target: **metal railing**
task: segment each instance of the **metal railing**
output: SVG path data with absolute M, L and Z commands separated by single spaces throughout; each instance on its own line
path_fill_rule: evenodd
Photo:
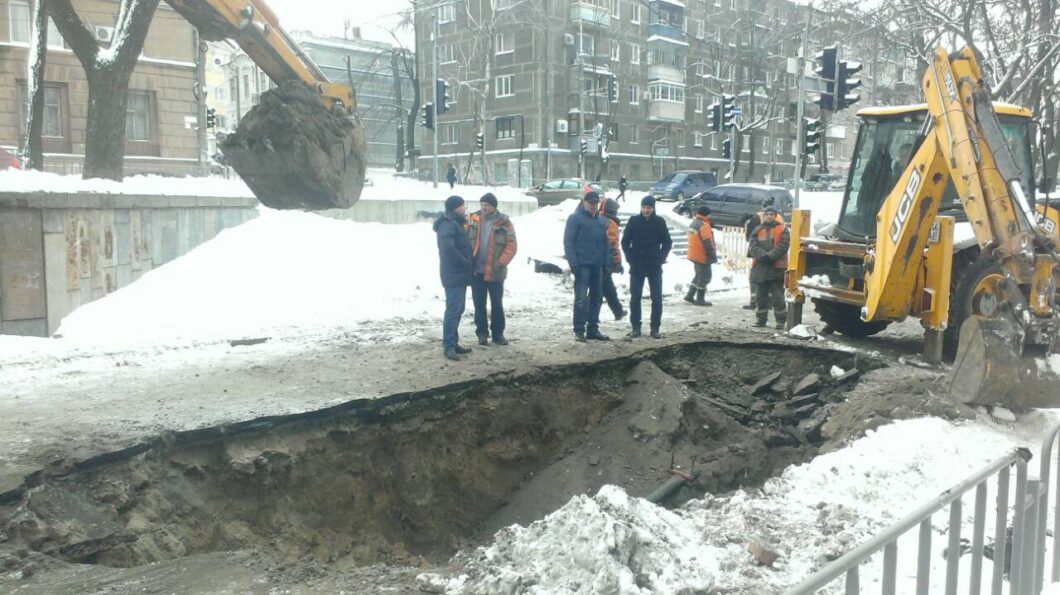
M 949 505 L 949 521 L 947 534 L 945 594 L 956 595 L 961 554 L 962 496 L 975 489 L 975 497 L 971 549 L 970 594 L 975 595 L 982 593 L 982 574 L 986 521 L 987 485 L 991 478 L 997 477 L 997 497 L 992 576 L 990 582 L 990 594 L 999 595 L 1003 593 L 1006 554 L 1011 466 L 1016 466 L 1015 494 L 1011 544 L 1010 594 L 1030 593 L 1018 583 L 1027 577 L 1028 566 L 1033 577 L 1033 561 L 1040 558 L 1033 550 L 1037 533 L 1033 528 L 1041 521 L 1036 511 L 1045 511 L 1044 505 L 1039 505 L 1037 481 L 1027 479 L 1027 463 L 1031 457 L 1030 450 L 1019 448 L 990 464 L 938 496 L 886 530 L 821 569 L 801 583 L 787 591 L 787 595 L 811 595 L 841 576 L 845 576 L 845 595 L 860 593 L 860 566 L 875 554 L 883 550 L 882 594 L 895 595 L 897 586 L 898 539 L 918 525 L 919 529 L 915 594 L 923 595 L 929 594 L 931 562 L 932 515 Z M 1040 541 L 1044 544 L 1044 531 Z
M 1047 435 L 1041 447 L 1039 478 L 1037 485 L 1031 492 L 1034 497 L 1032 509 L 1035 513 L 1032 525 L 1034 529 L 1034 555 L 1027 558 L 1029 567 L 1024 570 L 1024 576 L 1032 577 L 1033 593 L 1038 593 L 1043 589 L 1044 577 L 1049 501 L 1049 486 L 1053 465 L 1052 453 L 1057 447 L 1060 434 L 1060 424 L 1055 424 Z M 1053 503 L 1054 509 L 1052 533 L 1053 538 L 1052 549 L 1052 566 L 1050 574 L 1050 582 L 1060 582 L 1060 496 Z M 1060 494 L 1060 455 L 1055 465 L 1057 469 L 1055 494 Z

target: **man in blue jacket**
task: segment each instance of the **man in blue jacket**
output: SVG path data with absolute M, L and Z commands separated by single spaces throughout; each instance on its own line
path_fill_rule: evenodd
M 585 196 L 575 211 L 567 220 L 564 236 L 564 252 L 575 281 L 573 322 L 576 341 L 596 340 L 606 341 L 610 338 L 599 332 L 599 314 L 602 302 L 602 274 L 610 256 L 607 233 L 609 219 L 598 214 L 600 198 L 598 193 L 590 191 Z
M 472 283 L 473 273 L 473 257 L 471 244 L 467 232 L 467 222 L 465 218 L 465 202 L 460 196 L 451 196 L 445 200 L 445 213 L 435 221 L 433 228 L 437 235 L 439 253 L 441 281 L 445 290 L 446 306 L 443 321 L 443 340 L 444 356 L 451 360 L 458 361 L 473 350 L 458 344 L 458 326 L 465 309 L 467 288 Z

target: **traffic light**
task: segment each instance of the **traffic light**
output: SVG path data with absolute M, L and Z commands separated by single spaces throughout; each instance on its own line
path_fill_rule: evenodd
M 618 87 L 615 76 L 613 75 L 608 78 L 608 95 L 610 102 L 615 103 L 619 102 L 619 92 Z
M 808 156 L 815 153 L 820 149 L 821 141 L 821 120 L 818 119 L 804 118 L 804 126 L 805 132 L 803 153 Z
M 436 93 L 435 103 L 438 107 L 437 114 L 442 114 L 448 111 L 450 98 L 449 93 L 449 83 L 442 79 L 437 79 L 435 85 L 435 95 Z
M 711 106 L 711 127 L 714 132 L 720 132 L 722 129 L 722 106 L 718 103 L 713 103 Z
M 481 132 L 477 132 L 475 140 L 475 148 L 481 152 L 484 148 L 484 134 Z
M 580 142 L 580 154 L 584 156 L 585 155 L 587 154 L 588 150 L 588 143 L 586 139 L 581 139 Z
M 206 128 L 214 128 L 216 124 L 216 112 L 215 108 L 208 107 L 206 111 Z
M 857 78 L 864 66 L 859 62 L 855 62 L 841 61 L 838 66 L 837 75 L 837 85 L 835 98 L 836 104 L 836 112 L 849 107 L 860 100 L 860 93 L 853 92 L 862 85 L 862 81 Z
M 819 103 L 821 110 L 835 111 L 836 103 L 834 99 L 835 95 L 835 86 L 837 78 L 838 47 L 834 46 L 829 46 L 818 52 L 815 57 L 815 74 L 826 82 L 826 91 L 821 93 Z
M 727 159 L 731 159 L 732 155 L 732 138 L 724 138 L 722 146 L 722 152 L 723 158 Z
M 735 103 L 736 98 L 735 95 L 726 95 L 728 94 L 722 96 L 722 127 L 726 130 L 732 129 L 735 125 L 736 108 Z
M 423 116 L 422 124 L 425 128 L 429 129 L 434 130 L 434 112 L 432 103 L 426 103 L 423 107 Z

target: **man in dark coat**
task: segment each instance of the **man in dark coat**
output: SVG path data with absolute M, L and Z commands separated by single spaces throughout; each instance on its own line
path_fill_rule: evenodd
M 622 249 L 629 264 L 631 277 L 630 286 L 631 297 L 630 320 L 632 326 L 631 337 L 639 337 L 641 333 L 641 301 L 645 279 L 648 282 L 651 300 L 650 330 L 652 338 L 660 338 L 660 331 L 662 311 L 662 266 L 666 261 L 672 246 L 669 230 L 664 220 L 655 213 L 655 198 L 646 195 L 641 202 L 641 213 L 630 219 L 622 235 Z
M 748 247 L 747 256 L 752 256 L 750 248 L 750 243 L 751 239 L 758 227 L 763 221 L 764 209 L 774 205 L 775 201 L 772 196 L 768 196 L 763 201 L 761 210 L 747 220 L 745 224 L 745 232 L 748 243 Z M 750 303 L 742 307 L 746 310 L 757 310 L 756 293 L 755 295 L 756 287 L 754 283 L 749 283 L 750 295 Z
M 458 344 L 458 326 L 465 309 L 467 289 L 472 282 L 473 274 L 473 257 L 471 244 L 467 232 L 466 209 L 463 198 L 457 196 L 451 196 L 445 200 L 445 213 L 435 221 L 433 228 L 436 233 L 439 252 L 441 281 L 445 290 L 446 306 L 443 321 L 443 340 L 444 356 L 451 360 L 458 361 L 463 359 L 463 355 L 471 352 L 471 348 L 466 348 Z
M 619 182 L 618 180 L 619 194 L 616 198 L 619 202 L 624 201 L 626 191 L 628 187 L 627 179 L 624 174 L 620 176 Z
M 457 171 L 455 166 L 451 163 L 449 163 L 447 171 L 446 178 L 450 186 L 451 191 L 453 189 L 457 180 Z
M 772 308 L 777 329 L 783 329 L 786 322 L 784 287 L 783 283 L 787 267 L 790 236 L 788 229 L 775 206 L 769 206 L 764 211 L 761 224 L 755 229 L 751 239 L 750 248 L 754 261 L 750 275 L 750 282 L 754 284 L 757 302 L 755 327 L 766 327 L 769 309 Z
M 574 278 L 574 297 L 573 328 L 576 341 L 597 340 L 610 340 L 599 332 L 599 313 L 602 303 L 602 274 L 609 257 L 607 233 L 610 220 L 598 214 L 600 197 L 597 193 L 592 191 L 587 193 L 575 211 L 567 220 L 564 235 L 564 252 Z

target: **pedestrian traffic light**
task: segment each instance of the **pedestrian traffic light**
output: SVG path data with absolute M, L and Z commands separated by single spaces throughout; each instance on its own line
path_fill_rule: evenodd
M 423 116 L 422 124 L 425 128 L 429 129 L 434 130 L 434 118 L 433 103 L 426 103 L 423 107 Z
M 438 105 L 437 114 L 442 114 L 448 111 L 450 98 L 449 93 L 449 83 L 442 79 L 437 79 L 435 84 L 436 100 L 435 105 Z
M 837 78 L 838 47 L 833 45 L 822 49 L 815 57 L 815 72 L 817 76 L 824 80 L 826 84 L 826 91 L 821 93 L 819 101 L 820 109 L 828 111 L 834 111 L 836 103 L 834 99 L 835 95 L 835 85 Z
M 732 129 L 735 125 L 736 108 L 735 103 L 736 98 L 735 95 L 726 95 L 728 94 L 722 96 L 722 127 L 726 130 Z
M 805 132 L 804 141 L 803 153 L 808 156 L 815 153 L 820 149 L 821 141 L 821 128 L 822 122 L 818 119 L 804 118 L 804 128 Z
M 588 143 L 586 139 L 581 139 L 580 142 L 580 154 L 584 156 L 585 155 L 587 154 L 588 150 Z
M 481 132 L 476 133 L 475 144 L 476 149 L 480 151 L 484 149 L 484 134 Z
M 608 79 L 608 95 L 610 102 L 615 103 L 619 102 L 619 92 L 618 87 L 615 76 L 611 75 Z
M 722 152 L 723 158 L 727 159 L 731 159 L 732 155 L 732 138 L 727 138 L 723 140 L 722 148 Z
M 864 66 L 859 62 L 855 62 L 841 61 L 838 66 L 837 73 L 837 85 L 835 98 L 836 104 L 836 112 L 849 107 L 860 100 L 860 93 L 853 92 L 863 84 L 858 76 Z
M 216 112 L 215 108 L 208 107 L 206 111 L 206 128 L 214 128 L 216 124 Z
M 720 132 L 722 129 L 722 106 L 718 103 L 713 103 L 711 106 L 711 127 L 714 132 Z

